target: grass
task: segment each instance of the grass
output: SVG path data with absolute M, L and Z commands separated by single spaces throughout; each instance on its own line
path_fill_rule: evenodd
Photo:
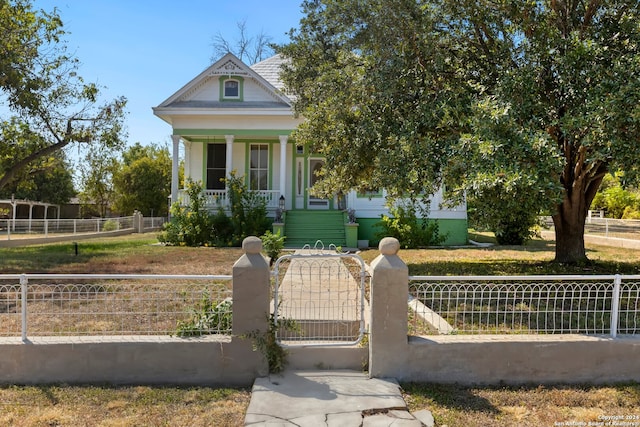
M 0 387 L 0 426 L 103 426 L 108 427 L 143 426 L 238 426 L 243 424 L 245 411 L 250 399 L 250 391 L 242 389 L 200 387 L 163 387 L 131 386 L 127 387 L 50 385 L 41 386 L 8 386 Z
M 608 425 L 596 423 L 603 422 L 604 417 L 621 416 L 623 421 L 631 422 L 630 426 L 640 426 L 640 384 L 624 384 L 612 386 L 534 386 L 512 387 L 463 387 L 455 385 L 420 384 L 408 383 L 402 384 L 404 397 L 411 411 L 428 409 L 432 412 L 437 426 L 459 427 L 490 426 L 519 427 L 529 427 L 569 425 Z
M 0 386 L 0 425 L 29 426 L 137 426 L 142 425 L 165 426 L 241 426 L 250 397 L 249 390 L 206 387 L 88 386 L 44 385 L 40 386 Z M 455 385 L 417 384 L 402 384 L 407 402 L 412 411 L 427 409 L 433 412 L 437 426 L 551 426 L 563 422 L 587 423 L 603 416 L 640 416 L 640 386 L 636 384 L 599 386 L 462 387 Z M 163 274 L 230 274 L 233 264 L 243 252 L 238 248 L 227 249 L 164 247 L 155 244 L 155 235 L 148 234 L 80 242 L 78 257 L 70 243 L 33 246 L 22 248 L 0 248 L 0 273 L 140 273 Z M 410 275 L 507 274 L 636 274 L 640 272 L 640 251 L 602 247 L 589 247 L 590 263 L 575 267 L 560 266 L 553 263 L 554 247 L 548 242 L 537 240 L 523 247 L 508 247 L 402 250 L 399 255 L 408 265 Z M 361 253 L 368 263 L 379 254 L 375 249 Z

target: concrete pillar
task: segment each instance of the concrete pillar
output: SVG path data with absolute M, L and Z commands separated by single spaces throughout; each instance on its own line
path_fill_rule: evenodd
M 233 340 L 243 340 L 248 347 L 252 345 L 249 339 L 242 337 L 250 332 L 255 331 L 262 333 L 267 332 L 270 312 L 270 270 L 265 258 L 261 255 L 262 243 L 258 237 L 249 236 L 241 243 L 244 254 L 237 260 L 232 269 L 233 281 Z M 248 370 L 253 365 L 258 375 L 265 375 L 269 372 L 266 358 L 261 354 L 255 353 L 255 360 L 247 360 Z
M 398 255 L 400 245 L 397 239 L 389 237 L 384 237 L 379 244 L 380 255 L 371 264 L 371 315 L 369 345 L 369 377 L 393 377 L 405 366 L 408 350 L 408 268 Z
M 144 231 L 144 223 L 143 214 L 140 212 L 136 210 L 133 215 L 133 224 L 134 232 L 137 233 L 143 233 Z
M 178 191 L 179 169 L 179 145 L 181 137 L 178 135 L 172 135 L 173 146 L 172 149 L 172 165 L 171 188 L 171 204 L 175 203 L 178 199 Z

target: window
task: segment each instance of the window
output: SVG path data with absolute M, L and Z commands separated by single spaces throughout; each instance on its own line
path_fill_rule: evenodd
M 207 147 L 207 160 L 206 183 L 206 188 L 220 190 L 225 188 L 224 178 L 226 177 L 226 144 L 209 144 Z
M 268 190 L 268 144 L 252 144 L 250 148 L 250 160 L 249 175 L 250 179 L 249 188 L 252 190 Z
M 239 98 L 239 82 L 236 80 L 226 80 L 224 83 L 224 98 Z

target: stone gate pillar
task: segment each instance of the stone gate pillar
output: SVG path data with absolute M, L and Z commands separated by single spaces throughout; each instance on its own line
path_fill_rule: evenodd
M 408 350 L 408 268 L 398 255 L 400 245 L 398 239 L 387 237 L 381 240 L 379 244 L 380 255 L 371 264 L 372 275 L 371 280 L 371 314 L 369 344 L 369 377 L 394 377 L 404 365 Z

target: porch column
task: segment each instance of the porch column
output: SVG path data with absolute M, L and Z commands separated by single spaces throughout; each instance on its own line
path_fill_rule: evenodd
M 175 203 L 178 199 L 178 190 L 179 168 L 179 145 L 181 137 L 178 135 L 172 135 L 173 146 L 172 159 L 172 166 L 171 189 L 171 204 Z
M 280 145 L 280 192 L 281 196 L 285 196 L 286 188 L 287 167 L 286 158 L 286 152 L 288 137 L 288 135 L 279 135 Z
M 190 177 L 192 176 L 192 172 L 190 168 L 191 147 L 192 143 L 191 141 L 183 140 L 184 150 L 184 175 L 186 179 L 186 177 Z
M 232 161 L 233 159 L 233 149 L 234 135 L 225 135 L 226 145 L 226 175 L 227 177 L 231 174 L 233 165 Z

